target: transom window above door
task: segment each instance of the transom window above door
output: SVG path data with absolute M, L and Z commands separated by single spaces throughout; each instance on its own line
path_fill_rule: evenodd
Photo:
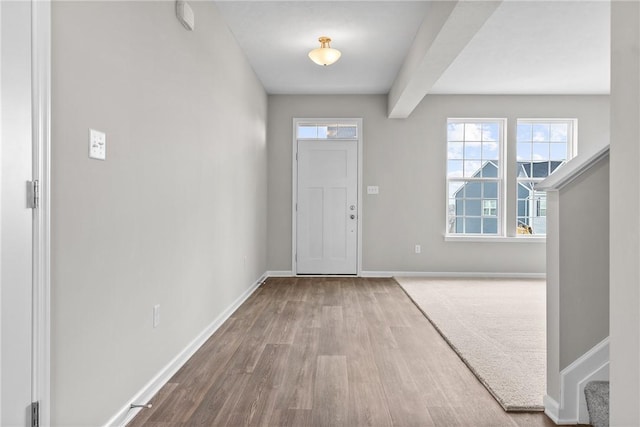
M 351 124 L 309 123 L 298 123 L 297 128 L 297 139 L 352 139 L 354 140 L 358 139 L 358 128 L 357 124 Z

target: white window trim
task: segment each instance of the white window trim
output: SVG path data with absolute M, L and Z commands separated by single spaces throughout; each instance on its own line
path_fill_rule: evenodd
M 520 237 L 481 235 L 464 235 L 444 234 L 444 242 L 465 243 L 546 243 L 546 236 L 533 236 L 524 239 Z

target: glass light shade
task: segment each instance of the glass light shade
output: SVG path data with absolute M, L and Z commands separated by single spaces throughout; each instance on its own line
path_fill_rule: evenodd
M 332 48 L 323 47 L 317 48 L 309 52 L 309 58 L 314 62 L 319 65 L 325 66 L 330 65 L 336 62 L 340 58 L 341 54 L 339 50 Z
M 337 61 L 341 57 L 341 52 L 336 49 L 330 47 L 331 38 L 325 36 L 321 36 L 318 40 L 322 47 L 314 49 L 308 53 L 310 59 L 319 65 L 325 66 L 330 65 Z

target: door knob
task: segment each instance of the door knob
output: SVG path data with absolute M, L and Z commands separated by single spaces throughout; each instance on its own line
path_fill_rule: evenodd
M 350 210 L 353 210 L 351 211 L 355 210 L 355 205 L 351 205 L 350 208 Z
M 355 219 L 355 215 L 353 214 L 351 214 L 350 217 L 351 219 Z

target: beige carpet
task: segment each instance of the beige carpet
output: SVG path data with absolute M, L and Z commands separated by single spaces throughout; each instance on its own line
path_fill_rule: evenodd
M 546 315 L 545 310 L 546 288 L 544 280 L 444 279 L 395 277 L 399 284 L 506 411 L 540 411 L 544 409 L 542 399 L 546 392 Z

